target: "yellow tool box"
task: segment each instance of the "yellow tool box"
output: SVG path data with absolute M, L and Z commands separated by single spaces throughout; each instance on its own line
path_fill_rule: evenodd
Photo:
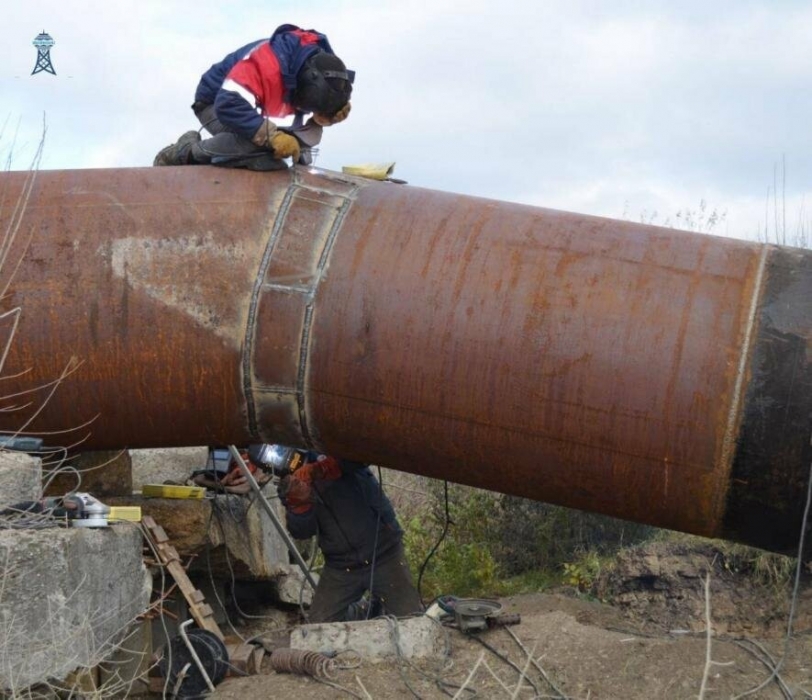
M 111 506 L 109 515 L 107 517 L 108 521 L 118 521 L 141 522 L 142 516 L 142 511 L 140 506 Z
M 144 484 L 141 492 L 143 497 L 165 498 L 186 499 L 203 499 L 206 491 L 205 487 L 158 484 Z

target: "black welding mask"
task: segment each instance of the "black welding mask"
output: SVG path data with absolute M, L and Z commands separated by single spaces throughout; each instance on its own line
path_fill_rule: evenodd
M 352 90 L 355 72 L 347 69 L 342 61 L 337 56 L 324 52 L 318 52 L 308 59 L 297 75 L 297 85 L 292 95 L 292 105 L 301 112 L 311 112 L 331 117 L 348 103 Z
M 272 472 L 278 476 L 283 476 L 293 472 L 303 463 L 304 452 L 295 448 L 276 444 L 254 444 L 249 446 L 248 453 L 251 462 L 265 471 Z

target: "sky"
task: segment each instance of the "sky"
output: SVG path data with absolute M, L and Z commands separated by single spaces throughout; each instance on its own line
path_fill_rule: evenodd
M 290 23 L 327 33 L 335 52 L 357 73 L 349 120 L 325 130 L 316 165 L 333 170 L 352 164 L 395 162 L 394 176 L 420 187 L 615 218 L 708 229 L 717 234 L 756 240 L 784 225 L 792 232 L 812 219 L 805 196 L 812 189 L 812 55 L 809 45 L 812 3 L 788 0 L 627 0 L 399 0 L 311 0 L 264 2 L 143 0 L 121 3 L 80 0 L 27 0 L 5 10 L 0 28 L 0 158 L 11 169 L 27 169 L 46 126 L 42 169 L 149 167 L 156 152 L 198 124 L 190 108 L 197 82 L 205 69 L 239 46 L 270 35 L 279 24 Z M 38 57 L 32 41 L 43 29 L 56 40 L 50 56 L 57 75 L 31 73 Z

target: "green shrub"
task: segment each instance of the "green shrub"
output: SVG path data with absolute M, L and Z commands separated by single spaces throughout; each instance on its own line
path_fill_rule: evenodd
M 650 527 L 470 487 L 451 485 L 448 490 L 448 515 L 450 523 L 446 537 L 425 568 L 420 591 L 426 601 L 440 594 L 467 596 L 504 595 L 543 588 L 564 578 L 576 579 L 574 585 L 585 590 L 597 574 L 599 558 L 624 546 L 649 538 L 655 530 Z M 429 553 L 438 541 L 446 521 L 445 487 L 443 481 L 429 481 L 425 487 L 432 498 L 425 515 L 411 518 L 405 525 L 405 544 L 411 567 L 416 579 Z
M 601 564 L 600 557 L 594 549 L 584 552 L 573 561 L 569 562 L 563 564 L 563 583 L 576 588 L 583 593 L 591 591 L 601 571 Z
M 514 575 L 538 569 L 560 570 L 565 563 L 571 563 L 576 553 L 594 552 L 600 556 L 616 551 L 622 547 L 649 539 L 656 532 L 654 528 L 609 517 L 511 496 L 501 496 L 493 533 L 494 557 L 507 575 Z
M 426 601 L 444 593 L 462 597 L 474 597 L 488 595 L 495 589 L 499 577 L 498 568 L 487 546 L 481 543 L 460 541 L 459 532 L 450 532 L 425 566 L 420 593 Z M 406 524 L 404 542 L 410 566 L 416 580 L 428 556 L 438 541 L 442 527 L 428 527 L 418 518 L 413 518 Z

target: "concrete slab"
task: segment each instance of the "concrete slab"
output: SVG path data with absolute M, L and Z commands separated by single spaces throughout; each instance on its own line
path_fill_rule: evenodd
M 447 630 L 429 617 L 419 616 L 400 620 L 388 619 L 377 619 L 366 621 L 312 624 L 300 626 L 291 633 L 290 648 L 321 652 L 342 652 L 352 650 L 365 659 L 374 662 L 390 660 L 399 655 L 405 659 L 440 657 L 447 651 Z
M 41 496 L 42 480 L 41 460 L 22 452 L 6 451 L 0 451 L 0 508 L 24 501 L 38 500 Z
M 194 470 L 205 469 L 208 456 L 208 447 L 166 448 L 131 450 L 133 489 L 140 490 L 144 484 L 161 484 L 168 481 L 180 484 L 184 484 Z
M 148 606 L 152 581 L 142 561 L 142 537 L 139 527 L 130 523 L 119 523 L 104 529 L 54 528 L 35 530 L 0 530 L 0 689 L 12 690 L 12 695 L 33 684 L 51 678 L 61 679 L 78 667 L 93 667 L 110 654 L 127 633 L 133 620 Z

